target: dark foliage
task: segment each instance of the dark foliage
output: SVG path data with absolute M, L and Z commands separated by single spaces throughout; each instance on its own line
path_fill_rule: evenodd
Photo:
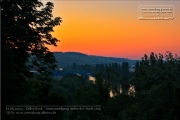
M 30 120 L 36 118 L 43 118 L 42 116 L 36 117 L 6 115 L 5 110 L 6 105 L 39 105 L 55 103 L 60 104 L 60 103 L 65 104 L 65 101 L 59 101 L 62 97 L 57 95 L 51 94 L 49 92 L 51 88 L 50 80 L 52 81 L 51 75 L 52 71 L 56 66 L 56 61 L 52 53 L 48 49 L 45 45 L 52 45 L 56 46 L 56 42 L 60 41 L 51 35 L 51 32 L 53 32 L 53 27 L 60 25 L 61 19 L 60 17 L 53 18 L 52 13 L 53 3 L 47 2 L 45 6 L 38 0 L 1 0 L 1 35 L 1 48 L 2 54 L 1 58 L 2 66 L 2 100 L 2 110 L 3 114 L 2 119 L 6 119 L 10 120 L 17 119 L 26 119 Z M 38 72 L 36 75 L 29 70 L 34 70 Z M 58 101 L 55 101 L 56 98 Z M 45 118 L 48 119 L 48 117 Z

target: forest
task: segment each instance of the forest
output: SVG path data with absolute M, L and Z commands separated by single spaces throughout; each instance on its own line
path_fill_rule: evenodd
M 66 73 L 60 78 L 54 77 L 54 73 L 58 71 L 57 62 L 52 52 L 48 49 L 46 45 L 52 45 L 57 46 L 58 39 L 52 36 L 51 33 L 54 27 L 60 25 L 63 19 L 59 17 L 53 18 L 52 13 L 54 5 L 52 2 L 47 2 L 45 6 L 39 0 L 2 0 L 1 3 L 1 98 L 1 119 L 4 120 L 66 120 L 176 120 L 180 119 L 180 57 L 175 54 L 168 51 L 165 53 L 156 53 L 152 52 L 148 55 L 145 53 L 141 60 L 136 62 L 135 67 L 135 71 L 129 71 L 129 64 L 125 61 L 120 64 L 115 63 L 90 65 L 79 65 L 75 63 L 65 69 Z M 74 74 L 78 71 L 87 71 L 95 80 L 89 80 L 89 76 L 86 74 L 84 75 Z M 65 110 L 65 108 L 71 108 L 71 110 Z M 36 73 L 30 71 L 35 69 Z M 81 106 L 83 110 L 79 110 Z

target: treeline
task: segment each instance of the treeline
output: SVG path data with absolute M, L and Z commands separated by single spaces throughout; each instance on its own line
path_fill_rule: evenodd
M 88 73 L 88 72 L 93 74 L 93 75 L 97 73 L 107 73 L 105 72 L 110 71 L 116 74 L 120 74 L 126 76 L 130 75 L 129 74 L 129 67 L 130 67 L 128 62 L 122 62 L 122 64 L 115 63 L 103 64 L 104 63 L 92 65 L 87 64 L 81 65 L 74 63 L 71 65 L 67 65 L 67 67 L 63 68 L 62 72 L 71 73 L 81 72 Z
M 171 120 L 176 120 L 180 118 L 179 114 L 180 112 L 180 86 L 180 59 L 176 56 L 169 52 L 167 52 L 165 56 L 161 55 L 162 54 L 157 55 L 152 52 L 149 56 L 145 55 L 140 62 L 136 64 L 138 67 L 136 70 L 134 75 L 125 79 L 126 84 L 121 82 L 122 88 L 127 88 L 127 92 L 121 92 L 112 88 L 113 84 L 105 77 L 103 73 L 99 73 L 95 75 L 96 80 L 95 83 L 91 82 L 80 76 L 65 76 L 62 81 L 57 81 L 62 88 L 70 89 L 72 87 L 74 89 L 66 93 L 72 93 L 71 100 L 72 98 L 72 105 L 101 105 L 101 111 L 71 111 L 63 113 L 63 119 L 68 120 L 72 119 L 79 120 L 87 119 L 92 120 L 92 119 L 113 120 L 148 120 L 162 120 L 166 119 Z M 113 89 L 113 97 L 110 97 L 109 93 Z M 132 86 L 135 87 L 135 91 L 128 89 Z M 79 87 L 75 88 L 76 84 Z M 83 78 L 85 80 L 79 80 Z M 66 80 L 66 86 L 64 83 Z M 63 90 L 58 89 L 62 92 Z M 84 83 L 81 82 L 84 81 Z
M 89 65 L 87 64 L 83 65 L 79 65 L 75 63 L 72 64 L 60 71 L 56 72 L 56 75 L 64 76 L 68 76 L 68 74 L 73 75 L 79 75 L 87 79 L 88 79 L 89 76 L 95 77 L 97 74 L 101 74 L 102 79 L 105 79 L 107 83 L 111 86 L 111 90 L 112 90 L 114 94 L 114 91 L 120 91 L 120 86 L 122 87 L 121 90 L 127 94 L 129 87 L 129 83 L 128 85 L 129 80 L 134 74 L 134 72 L 129 71 L 129 66 L 128 62 L 122 62 L 122 64 L 113 63 L 105 64 L 101 64 Z M 62 78 L 58 78 L 56 79 L 60 79 Z

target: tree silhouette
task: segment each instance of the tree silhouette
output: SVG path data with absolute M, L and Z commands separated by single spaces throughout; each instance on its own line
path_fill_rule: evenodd
M 58 40 L 51 35 L 51 32 L 53 32 L 53 27 L 60 25 L 61 20 L 62 21 L 60 17 L 57 17 L 53 19 L 52 10 L 54 5 L 50 2 L 46 3 L 46 5 L 44 8 L 42 3 L 37 0 L 26 0 L 28 1 L 20 0 L 2 0 L 1 4 L 2 18 L 2 37 L 1 46 L 6 47 L 16 52 L 18 58 L 21 62 L 18 64 L 27 62 L 28 58 L 31 54 L 35 60 L 32 62 L 34 66 L 30 66 L 36 68 L 39 72 L 44 71 L 47 69 L 46 63 L 50 63 L 52 64 L 47 67 L 54 67 L 54 64 L 51 63 L 55 62 L 55 60 L 52 55 L 48 48 L 46 46 L 47 44 L 56 46 L 56 42 L 60 41 Z
M 56 61 L 53 55 L 49 50 L 46 45 L 52 45 L 57 46 L 58 39 L 54 38 L 50 33 L 53 32 L 53 28 L 61 23 L 62 21 L 60 17 L 53 18 L 52 11 L 54 6 L 52 2 L 47 2 L 45 6 L 38 0 L 1 0 L 1 27 L 2 31 L 1 36 L 1 42 L 2 58 L 1 56 L 2 64 L 2 99 L 3 104 L 2 109 L 3 112 L 5 108 L 5 105 L 12 104 L 22 104 L 33 95 L 28 94 L 34 90 L 33 85 L 31 80 L 34 79 L 39 82 L 39 90 L 36 90 L 43 94 L 49 90 L 51 88 L 48 82 L 51 80 L 50 76 L 53 70 L 56 66 Z M 34 70 L 38 72 L 37 74 L 30 73 L 30 70 Z M 39 97 L 33 97 L 34 99 Z M 28 101 L 32 103 L 32 101 Z
M 139 117 L 149 119 L 147 120 L 172 119 L 179 119 L 179 107 L 180 109 L 179 102 L 179 93 L 178 95 L 180 80 L 179 82 L 180 74 L 180 59 L 172 54 L 171 52 L 167 52 L 164 57 L 162 54 L 156 55 L 158 54 L 151 53 L 149 56 L 145 55 L 144 58 L 136 71 L 133 83 L 135 85 L 136 91 L 136 100 L 131 107 L 129 112 L 132 111 L 137 111 L 134 115 L 136 114 L 136 117 L 135 116 L 131 116 L 131 118 L 139 118 Z M 162 59 L 165 58 L 164 60 Z

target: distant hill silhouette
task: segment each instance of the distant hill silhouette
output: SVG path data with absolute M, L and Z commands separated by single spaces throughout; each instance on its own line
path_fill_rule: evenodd
M 124 58 L 119 58 L 109 57 L 97 56 L 91 55 L 87 55 L 82 53 L 76 52 L 54 52 L 54 55 L 58 63 L 58 67 L 66 67 L 68 65 L 72 65 L 74 63 L 82 65 L 87 64 L 94 65 L 92 64 L 108 63 L 116 63 L 114 62 L 118 63 L 127 62 L 131 65 L 136 63 L 135 62 L 138 60 L 132 60 Z

